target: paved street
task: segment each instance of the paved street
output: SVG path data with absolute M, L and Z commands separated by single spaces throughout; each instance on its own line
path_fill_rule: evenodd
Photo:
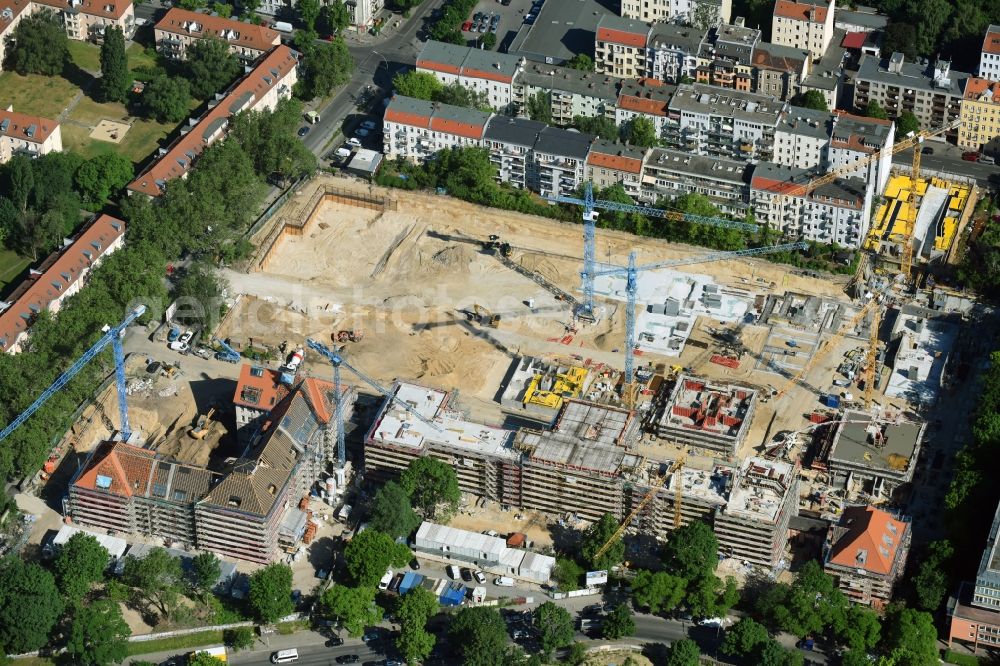
M 1000 187 L 1000 166 L 983 164 L 962 160 L 961 156 L 964 150 L 956 146 L 936 141 L 929 141 L 922 145 L 930 147 L 934 154 L 924 154 L 921 158 L 921 168 L 976 178 L 981 188 L 989 185 L 995 188 Z M 901 165 L 911 165 L 913 158 L 912 150 L 905 150 L 893 156 L 893 163 Z

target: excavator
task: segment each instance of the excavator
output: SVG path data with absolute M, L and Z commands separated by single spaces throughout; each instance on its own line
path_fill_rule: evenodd
M 466 312 L 467 316 L 470 321 L 476 321 L 481 324 L 486 324 L 493 328 L 497 328 L 501 319 L 500 315 L 495 314 L 483 306 L 474 303 L 472 312 Z

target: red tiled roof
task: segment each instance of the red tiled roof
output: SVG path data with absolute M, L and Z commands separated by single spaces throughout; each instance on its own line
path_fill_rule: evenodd
M 5 32 L 13 22 L 23 11 L 29 7 L 30 2 L 27 0 L 0 0 L 0 35 L 6 37 Z M 8 9 L 11 11 L 11 19 L 6 19 L 2 17 L 2 13 Z
M 646 48 L 647 33 L 638 34 L 604 27 L 600 27 L 597 32 L 597 41 L 614 43 L 639 48 Z
M 131 0 L 84 0 L 73 9 L 80 13 L 115 20 L 121 19 L 132 6 Z M 32 0 L 32 1 L 61 11 L 73 8 L 69 0 Z
M 511 83 L 514 77 L 501 72 L 495 71 L 482 70 L 473 68 L 467 68 L 463 67 L 463 76 L 483 79 L 506 83 Z
M 40 144 L 44 142 L 59 125 L 58 121 L 40 117 L 0 109 L 0 134 L 10 137 Z M 28 130 L 34 128 L 30 137 L 28 134 Z
M 134 494 L 143 494 L 149 481 L 156 455 L 151 451 L 120 442 L 103 444 L 104 451 L 99 451 L 97 456 L 104 455 L 83 472 L 73 485 L 89 490 L 104 490 L 115 496 L 130 497 Z M 98 476 L 105 478 L 98 485 Z
M 1000 82 L 994 82 L 978 77 L 971 77 L 965 81 L 964 99 L 976 100 L 984 92 L 989 89 L 992 89 L 993 101 L 1000 104 Z
M 232 45 L 263 51 L 279 44 L 280 40 L 278 32 L 265 26 L 258 26 L 238 20 L 203 14 L 178 8 L 171 8 L 155 26 L 155 30 L 199 38 L 220 37 Z M 193 24 L 198 25 L 198 30 L 189 29 Z M 235 34 L 228 36 L 230 32 Z
M 868 506 L 856 506 L 845 509 L 839 524 L 848 530 L 833 546 L 828 561 L 843 567 L 858 569 L 881 575 L 887 575 L 891 573 L 898 549 L 903 540 L 907 525 L 895 519 L 887 512 Z
M 592 150 L 588 157 L 588 164 L 595 166 L 631 173 L 639 174 L 642 170 L 642 160 L 615 154 L 609 154 L 598 152 Z
M 647 98 L 624 94 L 619 95 L 618 107 L 625 110 L 646 114 L 660 116 L 666 116 L 669 102 L 664 100 Z
M 861 49 L 865 43 L 868 36 L 868 32 L 847 32 L 842 41 L 841 46 L 848 49 Z
M 287 389 L 280 381 L 280 375 L 278 371 L 249 364 L 244 364 L 241 369 L 233 400 L 234 404 L 268 412 L 287 394 Z
M 383 122 L 394 122 L 411 126 L 428 128 L 430 125 L 430 116 L 426 116 L 398 111 L 390 107 L 385 112 Z
M 128 186 L 128 190 L 158 197 L 169 180 L 186 175 L 191 168 L 194 160 L 226 127 L 231 116 L 240 111 L 248 109 L 278 84 L 297 64 L 296 52 L 280 44 L 271 51 L 221 100 L 213 107 L 161 157 L 152 164 Z
M 418 58 L 415 66 L 419 69 L 427 69 L 458 76 L 461 72 L 461 67 L 428 59 Z
M 995 54 L 1000 54 L 1000 32 L 988 31 L 985 36 L 982 51 L 985 52 Z
M 793 0 L 777 0 L 774 11 L 774 15 L 786 18 L 803 21 L 810 21 L 810 14 L 811 10 L 816 9 L 815 22 L 822 23 L 826 22 L 827 12 L 827 7 Z
M 475 125 L 442 118 L 432 117 L 429 129 L 473 139 L 481 139 L 485 132 L 486 124 L 480 125 Z
M 103 213 L 83 230 L 70 246 L 54 253 L 39 267 L 40 273 L 34 273 L 7 298 L 12 305 L 0 314 L 0 349 L 7 351 L 13 346 L 18 336 L 29 329 L 37 314 L 47 309 L 51 303 L 63 295 L 67 289 L 79 280 L 82 273 L 91 267 L 124 232 L 126 223 Z

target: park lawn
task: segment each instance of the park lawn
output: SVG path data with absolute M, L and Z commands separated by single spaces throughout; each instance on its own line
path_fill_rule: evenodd
M 164 125 L 148 120 L 136 119 L 124 139 L 118 144 L 93 139 L 89 137 L 90 129 L 76 125 L 64 125 L 62 133 L 64 148 L 78 153 L 88 159 L 101 154 L 117 153 L 127 157 L 136 165 L 142 162 L 159 147 L 159 143 L 174 129 L 173 125 Z
M 69 45 L 70 57 L 75 64 L 82 69 L 93 74 L 100 74 L 100 47 L 89 42 L 70 40 Z M 126 53 L 130 71 L 134 70 L 139 67 L 156 65 L 155 57 L 145 53 L 145 47 L 141 44 L 132 42 L 127 48 Z
M 30 260 L 21 257 L 11 250 L 0 249 L 0 294 L 10 285 L 11 281 L 17 278 L 30 264 Z
M 5 109 L 11 105 L 18 112 L 54 119 L 67 108 L 79 89 L 72 83 L 61 77 L 50 77 L 38 75 L 21 76 L 12 71 L 0 73 L 0 107 Z
M 156 57 L 146 53 L 144 45 L 137 43 L 132 43 L 126 50 L 130 72 L 140 67 L 151 67 L 157 64 Z

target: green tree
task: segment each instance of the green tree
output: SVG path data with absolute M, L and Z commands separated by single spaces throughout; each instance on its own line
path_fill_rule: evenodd
M 941 34 L 947 24 L 952 12 L 952 4 L 947 0 L 918 0 L 911 5 L 911 17 L 915 19 L 913 22 L 916 27 L 916 42 L 914 46 L 917 53 L 924 54 L 932 54 L 938 50 L 938 41 Z
M 131 635 L 131 630 L 124 620 L 118 603 L 106 599 L 102 599 L 78 608 L 73 615 L 66 650 L 73 658 L 75 663 L 91 664 L 98 666 L 121 663 L 128 655 L 128 639 Z
M 34 176 L 30 158 L 25 155 L 21 154 L 12 157 L 7 166 L 7 176 L 10 187 L 10 198 L 20 212 L 25 213 L 35 187 Z
M 875 612 L 865 606 L 854 604 L 850 604 L 845 613 L 845 621 L 842 626 L 838 628 L 837 639 L 851 650 L 862 653 L 872 649 L 878 644 L 881 634 L 881 620 Z
M 588 54 L 580 53 L 582 54 L 577 54 L 571 59 L 565 63 L 565 66 L 575 69 L 589 72 L 594 71 L 594 61 Z
M 253 646 L 255 639 L 253 628 L 246 626 L 243 626 L 230 629 L 224 631 L 224 642 L 231 650 L 238 651 L 249 649 Z
M 655 127 L 652 121 L 644 116 L 635 116 L 624 124 L 622 128 L 622 138 L 633 146 L 640 147 L 653 147 L 658 145 L 658 140 Z
M 667 571 L 683 579 L 690 581 L 714 571 L 718 561 L 718 541 L 710 526 L 701 521 L 694 521 L 674 531 L 664 549 L 664 560 Z
M 187 661 L 187 666 L 225 666 L 225 662 L 206 652 L 197 652 L 193 657 L 189 657 Z
M 220 38 L 212 37 L 197 40 L 188 48 L 187 65 L 191 94 L 200 99 L 207 99 L 227 87 L 242 71 L 239 61 L 230 51 L 228 43 Z
M 603 638 L 610 640 L 617 640 L 623 637 L 634 635 L 636 629 L 633 615 L 627 604 L 621 603 L 614 608 L 611 612 L 607 614 L 601 627 Z
M 68 38 L 61 18 L 55 13 L 46 9 L 24 17 L 17 25 L 10 40 L 12 46 L 7 55 L 10 67 L 20 75 L 35 74 L 55 76 L 61 73 L 68 60 Z
M 273 563 L 253 573 L 250 578 L 250 582 L 248 599 L 250 606 L 258 620 L 263 623 L 273 623 L 293 612 L 294 606 L 291 599 L 292 587 L 292 572 L 290 566 L 279 563 Z
M 436 640 L 435 636 L 426 630 L 427 621 L 438 609 L 438 599 L 434 593 L 422 587 L 417 587 L 401 597 L 398 604 L 396 615 L 400 625 L 400 633 L 396 644 L 400 652 L 409 663 L 421 662 L 426 659 L 432 650 Z
M 93 584 L 103 580 L 109 559 L 109 554 L 94 536 L 78 531 L 61 547 L 53 565 L 53 570 L 60 589 L 70 604 L 76 604 L 89 592 Z
M 48 642 L 50 634 L 64 608 L 53 575 L 35 563 L 27 563 L 16 557 L 8 557 L 0 561 L 0 650 L 7 654 L 19 654 L 36 650 Z
M 671 611 L 679 606 L 684 597 L 686 582 L 683 578 L 663 572 L 653 572 L 646 570 L 639 570 L 632 581 L 632 595 L 634 603 L 639 607 L 648 609 L 650 613 L 657 614 Z
M 916 47 L 917 31 L 913 24 L 906 22 L 902 22 L 890 21 L 886 27 L 885 35 L 883 43 L 883 53 L 890 54 L 894 52 L 898 52 L 903 53 L 906 59 L 912 61 L 919 55 Z
M 866 106 L 864 110 L 864 115 L 871 118 L 882 119 L 887 119 L 888 117 L 884 108 L 875 100 L 871 100 Z
M 372 501 L 369 519 L 369 528 L 388 534 L 394 538 L 408 536 L 418 527 L 421 521 L 412 508 L 410 498 L 406 491 L 397 482 L 389 481 L 377 491 Z
M 791 585 L 777 584 L 757 594 L 755 607 L 771 626 L 790 632 L 801 638 L 821 633 L 828 627 L 842 626 L 846 620 L 847 600 L 836 587 L 833 580 L 816 561 L 809 561 L 802 568 Z
M 307 31 L 315 31 L 317 21 L 321 12 L 321 6 L 319 0 L 297 0 L 295 6 L 300 20 L 305 27 Z
M 393 78 L 393 90 L 400 95 L 430 101 L 444 85 L 431 73 L 414 70 L 397 73 Z
M 527 107 L 527 111 L 530 119 L 548 124 L 552 123 L 551 91 L 539 91 L 528 98 Z
M 625 545 L 620 536 L 615 537 L 619 527 L 618 522 L 612 514 L 605 512 L 598 521 L 585 530 L 581 538 L 580 552 L 583 559 L 594 570 L 608 570 L 624 561 Z M 611 545 L 598 557 L 598 552 L 612 539 Z
M 317 30 L 323 34 L 328 35 L 335 33 L 350 25 L 351 19 L 351 15 L 349 10 L 341 0 L 334 0 L 322 6 L 317 26 Z
M 556 565 L 553 572 L 553 578 L 557 583 L 559 589 L 565 591 L 570 591 L 580 589 L 584 577 L 585 571 L 576 561 L 570 558 L 559 556 L 556 561 Z
M 546 601 L 535 609 L 533 613 L 534 624 L 539 633 L 539 639 L 542 651 L 546 655 L 550 654 L 555 650 L 567 646 L 573 642 L 574 632 L 574 623 L 573 618 L 567 610 L 550 601 Z
M 893 657 L 895 663 L 916 666 L 930 666 L 938 663 L 937 634 L 932 617 L 929 613 L 899 606 L 892 606 L 887 611 L 884 622 L 884 637 L 881 645 L 882 650 Z
M 445 104 L 467 108 L 472 108 L 487 111 L 491 109 L 488 94 L 484 91 L 478 91 L 472 88 L 457 83 L 453 83 L 442 87 L 433 95 L 433 101 Z
M 497 35 L 492 32 L 488 32 L 480 37 L 480 43 L 483 49 L 488 50 L 492 50 L 496 47 L 497 41 Z
M 801 666 L 803 662 L 803 658 L 801 654 L 797 652 L 792 652 L 784 648 L 780 643 L 773 639 L 770 639 L 761 645 L 756 661 L 759 666 Z
M 375 586 L 390 566 L 403 567 L 412 557 L 412 553 L 405 544 L 398 544 L 388 535 L 374 530 L 368 529 L 355 536 L 343 550 L 347 569 L 355 583 L 360 586 Z
M 748 617 L 743 617 L 735 624 L 726 630 L 725 637 L 720 649 L 726 654 L 736 657 L 745 657 L 755 653 L 759 647 L 770 639 L 767 629 L 762 625 Z
M 456 647 L 464 666 L 507 666 L 507 650 L 508 638 L 506 626 L 498 610 L 491 607 L 463 607 L 454 616 L 448 627 L 449 643 Z
M 810 90 L 796 94 L 790 101 L 792 105 L 805 108 L 822 111 L 828 111 L 829 109 L 825 98 L 822 93 L 816 90 Z
M 142 559 L 130 556 L 126 557 L 122 578 L 122 582 L 131 588 L 133 597 L 140 605 L 153 607 L 166 617 L 175 607 L 182 587 L 183 575 L 180 559 L 172 556 L 164 549 L 159 547 L 151 549 Z
M 233 119 L 229 136 L 239 143 L 245 153 L 251 157 L 254 170 L 260 177 L 279 175 L 285 180 L 294 180 L 315 170 L 317 163 L 315 156 L 296 135 L 303 113 L 301 101 L 294 99 L 282 99 L 272 111 L 249 111 L 240 113 Z
M 909 111 L 905 111 L 899 115 L 895 122 L 897 129 L 897 135 L 903 137 L 907 136 L 910 132 L 917 133 L 920 129 L 919 122 L 915 115 Z
M 212 267 L 203 261 L 197 261 L 184 269 L 174 290 L 174 298 L 183 300 L 177 312 L 177 320 L 190 325 L 201 324 L 212 330 L 218 321 L 223 304 L 221 296 L 225 286 L 225 282 Z
M 685 596 L 685 604 L 694 617 L 712 617 L 725 615 L 739 599 L 739 593 L 734 579 L 730 577 L 723 581 L 713 574 L 704 574 L 689 582 L 687 588 Z
M 299 94 L 305 99 L 328 96 L 335 88 L 347 83 L 353 72 L 355 63 L 343 39 L 338 37 L 329 42 L 315 43 L 303 56 L 302 62 L 303 78 L 299 82 Z
M 117 153 L 104 153 L 96 156 L 81 164 L 76 173 L 75 178 L 76 186 L 83 200 L 93 206 L 101 206 L 130 182 L 134 175 L 133 165 L 129 159 Z
M 570 645 L 566 656 L 562 662 L 571 666 L 580 666 L 586 660 L 587 650 L 587 645 L 581 642 L 577 641 Z
M 921 610 L 932 612 L 938 608 L 949 590 L 948 565 L 954 554 L 954 548 L 948 540 L 939 540 L 928 544 L 925 554 L 921 560 L 912 583 L 913 594 L 917 607 Z
M 212 5 L 212 11 L 224 18 L 232 18 L 233 6 L 229 4 L 220 2 L 214 2 Z
M 441 504 L 446 506 L 446 514 L 456 510 L 461 496 L 454 467 L 431 457 L 420 457 L 411 462 L 400 477 L 400 484 L 410 497 L 415 508 L 427 519 L 434 519 Z
M 99 84 L 100 97 L 105 101 L 127 102 L 131 81 L 125 48 L 125 39 L 121 28 L 114 26 L 107 26 L 104 31 L 104 39 L 100 51 L 101 77 Z
M 174 123 L 178 122 L 186 117 L 191 103 L 191 92 L 190 85 L 186 79 L 178 77 L 159 76 L 146 83 L 142 95 L 142 104 L 147 114 L 162 123 Z
M 683 638 L 675 641 L 671 644 L 667 660 L 665 666 L 699 666 L 700 662 L 700 651 L 697 644 L 692 640 L 687 638 Z
M 611 141 L 615 140 L 619 138 L 620 130 L 614 121 L 604 116 L 591 117 L 581 116 L 574 116 L 572 124 L 572 127 L 584 133 L 595 135 L 601 138 Z
M 364 632 L 365 627 L 379 623 L 382 616 L 382 611 L 375 603 L 375 598 L 377 591 L 375 587 L 354 587 L 343 585 L 334 585 L 326 590 L 321 598 L 321 602 L 326 616 L 339 621 L 351 636 L 359 636 Z
M 214 553 L 208 552 L 198 553 L 192 560 L 191 575 L 192 587 L 202 594 L 207 594 L 213 589 L 221 574 L 221 564 L 218 558 Z

